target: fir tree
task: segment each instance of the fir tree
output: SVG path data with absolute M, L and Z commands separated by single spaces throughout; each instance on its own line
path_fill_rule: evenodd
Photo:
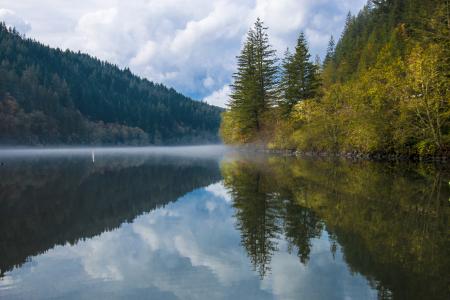
M 310 56 L 306 40 L 304 35 L 302 32 L 298 38 L 294 55 L 287 52 L 282 64 L 282 77 L 280 85 L 282 92 L 282 97 L 280 104 L 284 113 L 290 113 L 290 112 L 295 104 L 302 100 L 314 98 L 320 85 L 318 77 L 318 67 L 310 61 Z
M 269 148 L 309 150 L 318 151 L 355 151 L 363 153 L 393 153 L 411 156 L 449 155 L 450 145 L 449 79 L 450 75 L 450 0 L 372 0 L 356 16 L 348 13 L 342 35 L 336 45 L 331 38 L 323 66 L 311 63 L 304 35 L 300 35 L 294 52 L 286 52 L 281 68 L 278 106 L 265 114 L 264 138 Z M 228 111 L 222 120 L 222 135 L 225 141 L 240 142 L 235 136 L 233 124 L 237 119 Z
M 333 59 L 335 51 L 335 43 L 333 35 L 331 35 L 328 45 L 326 55 L 323 64 L 325 66 L 329 64 Z
M 258 18 L 253 27 L 248 33 L 247 38 L 241 53 L 238 57 L 238 65 L 237 72 L 233 75 L 234 81 L 232 85 L 232 91 L 229 104 L 230 110 L 234 117 L 235 127 L 239 132 L 241 139 L 245 141 L 251 141 L 261 130 L 263 126 L 263 115 L 271 107 L 275 104 L 277 88 L 276 76 L 277 70 L 275 52 L 269 43 L 267 29 Z
M 295 93 L 294 88 L 295 90 L 295 76 L 296 72 L 294 70 L 294 57 L 292 53 L 287 49 L 285 50 L 283 61 L 282 59 L 281 72 L 282 72 L 281 76 L 280 85 L 279 83 L 280 93 L 279 106 L 286 109 L 286 105 L 287 99 L 293 98 Z

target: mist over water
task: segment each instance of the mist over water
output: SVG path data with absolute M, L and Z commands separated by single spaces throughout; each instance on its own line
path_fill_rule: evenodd
M 194 146 L 160 146 L 138 147 L 82 147 L 38 148 L 34 147 L 26 148 L 19 147 L 15 148 L 8 148 L 6 147 L 0 148 L 0 159 L 23 157 L 64 157 L 66 156 L 91 157 L 93 152 L 96 158 L 103 156 L 150 156 L 154 155 L 161 156 L 190 157 L 197 157 L 210 158 L 222 156 L 231 149 L 229 147 L 222 145 L 196 145 Z

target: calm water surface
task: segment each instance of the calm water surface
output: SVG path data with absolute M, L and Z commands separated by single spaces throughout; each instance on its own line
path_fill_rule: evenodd
M 450 173 L 445 166 L 338 161 L 238 154 L 219 147 L 185 147 L 181 148 L 95 149 L 93 162 L 91 149 L 47 151 L 0 151 L 0 299 L 271 299 L 449 299 L 450 229 Z

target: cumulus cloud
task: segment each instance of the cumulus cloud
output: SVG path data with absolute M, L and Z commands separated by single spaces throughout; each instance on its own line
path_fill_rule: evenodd
M 225 86 L 218 90 L 213 92 L 212 94 L 204 98 L 203 101 L 212 105 L 213 105 L 225 108 L 227 104 L 230 92 L 231 92 L 229 85 L 225 85 Z
M 211 193 L 216 197 L 223 199 L 227 202 L 231 202 L 231 197 L 229 193 L 222 182 L 219 182 L 212 184 L 204 188 L 207 192 Z
M 7 21 L 32 37 L 54 46 L 83 51 L 123 67 L 129 67 L 134 72 L 153 81 L 164 83 L 195 99 L 202 99 L 214 105 L 224 106 L 229 89 L 232 74 L 235 68 L 235 58 L 239 52 L 246 33 L 257 17 L 261 17 L 269 28 L 270 39 L 275 49 L 282 55 L 286 47 L 292 48 L 300 31 L 304 31 L 310 43 L 311 53 L 323 56 L 330 35 L 339 36 L 348 11 L 357 12 L 367 0 L 219 0 L 215 1 L 203 0 L 153 0 L 117 1 L 90 0 L 79 2 L 75 5 L 69 1 L 42 0 L 38 2 L 31 0 L 16 1 L 4 0 L 1 5 L 0 19 Z

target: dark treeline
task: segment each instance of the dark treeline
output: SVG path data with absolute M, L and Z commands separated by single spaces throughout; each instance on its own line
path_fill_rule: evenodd
M 117 157 L 97 159 L 95 166 L 89 159 L 79 158 L 56 159 L 14 160 L 6 160 L 7 168 L 0 168 L 0 206 L 0 277 L 6 272 L 25 262 L 28 257 L 40 254 L 57 245 L 74 244 L 81 239 L 90 238 L 103 232 L 117 228 L 124 222 L 130 222 L 137 216 L 173 201 L 194 189 L 209 185 L 220 180 L 220 171 L 216 161 L 205 159 L 173 159 L 169 157 Z
M 337 253 L 341 253 L 350 270 L 365 276 L 371 285 L 378 290 L 378 299 L 448 299 L 448 270 L 450 266 L 449 242 L 447 235 L 450 212 L 448 202 L 450 188 L 448 184 L 449 169 L 437 168 L 427 164 L 385 164 L 368 161 L 351 162 L 346 160 L 337 161 L 313 159 L 307 160 L 288 157 L 255 157 L 252 153 L 252 157 L 241 156 L 234 160 L 224 161 L 221 166 L 224 182 L 232 197 L 237 221 L 236 226 L 240 230 L 242 244 L 255 268 L 263 278 L 270 270 L 271 258 L 279 250 L 280 238 L 288 242 L 288 250 L 297 255 L 301 264 L 308 264 L 315 240 L 328 236 L 331 254 L 335 257 Z
M 65 50 L 53 49 L 33 40 L 22 37 L 16 31 L 0 24 L 0 144 L 158 144 L 216 142 L 221 109 L 210 105 L 189 99 L 172 89 L 135 76 L 128 69 L 122 70 L 116 66 L 99 60 L 88 55 Z
M 370 0 L 364 8 L 355 16 L 348 14 L 343 32 L 336 44 L 332 36 L 323 63 L 317 57 L 314 62 L 310 56 L 305 36 L 301 33 L 292 52 L 286 51 L 283 61 L 278 61 L 270 44 L 267 30 L 259 19 L 249 32 L 244 46 L 238 58 L 238 68 L 235 74 L 228 111 L 222 115 L 221 136 L 227 144 L 261 144 L 268 148 L 323 152 L 355 152 L 373 155 L 380 154 L 393 154 L 407 156 L 431 156 L 448 155 L 450 147 L 450 2 L 445 0 Z

